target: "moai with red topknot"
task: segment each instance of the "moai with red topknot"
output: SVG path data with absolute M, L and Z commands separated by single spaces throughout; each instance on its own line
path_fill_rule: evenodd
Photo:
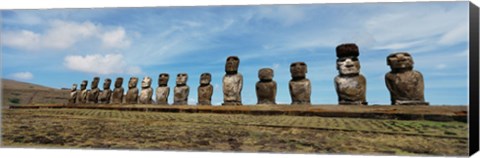
M 336 57 L 337 55 L 336 68 L 340 74 L 334 78 L 336 92 L 338 97 L 338 103 L 341 105 L 367 105 L 366 96 L 366 80 L 364 76 L 360 72 L 360 63 L 358 59 L 359 51 L 357 45 L 352 43 L 347 43 L 336 46 Z

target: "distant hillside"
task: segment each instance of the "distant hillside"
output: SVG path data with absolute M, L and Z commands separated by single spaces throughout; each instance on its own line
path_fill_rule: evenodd
M 35 84 L 6 79 L 1 79 L 2 91 L 2 107 L 6 107 L 12 105 L 20 105 L 43 104 L 58 104 L 67 103 L 69 95 L 69 90 L 62 90 L 48 87 Z
M 2 84 L 2 89 L 6 89 L 21 90 L 58 90 L 58 89 L 47 87 L 35 84 L 18 81 L 7 79 L 3 79 L 1 80 Z

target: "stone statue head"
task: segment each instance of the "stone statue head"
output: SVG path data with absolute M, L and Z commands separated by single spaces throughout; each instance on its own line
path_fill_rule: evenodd
M 80 86 L 81 90 L 85 90 L 87 88 L 88 82 L 87 80 L 83 80 Z
M 359 53 L 358 47 L 356 44 L 352 43 L 344 43 L 346 44 L 341 44 L 336 47 L 336 53 L 337 57 L 336 66 L 337 69 L 341 75 L 358 75 L 360 70 L 360 64 L 358 59 Z
M 123 78 L 121 77 L 117 77 L 119 78 L 116 78 L 115 84 L 115 88 L 121 88 L 121 87 L 123 83 Z
M 111 81 L 111 79 L 107 78 L 104 80 L 103 89 L 105 90 L 106 89 L 110 89 Z
M 168 84 L 169 78 L 169 74 L 165 73 L 161 73 L 159 76 L 158 83 L 159 86 L 166 86 Z
M 77 84 L 73 84 L 71 90 L 73 92 L 77 90 Z
M 258 75 L 259 79 L 262 81 L 272 81 L 273 79 L 274 73 L 273 69 L 267 68 L 263 68 L 259 70 Z
M 412 57 L 409 53 L 405 52 L 396 52 L 398 53 L 393 53 L 387 56 L 387 65 L 389 65 L 392 71 L 393 71 L 412 70 L 414 62 Z
M 185 73 L 181 73 L 177 74 L 176 82 L 177 86 L 186 85 L 188 79 L 188 75 Z
M 360 64 L 357 57 L 340 57 L 342 58 L 338 58 L 336 62 L 336 67 L 340 74 L 343 75 L 358 75 L 360 71 Z
M 95 89 L 98 88 L 98 85 L 100 81 L 100 78 L 98 77 L 94 77 L 91 85 L 91 89 Z
M 135 88 L 136 87 L 138 82 L 138 78 L 136 77 L 130 77 L 129 83 L 128 84 L 129 88 Z
M 202 73 L 200 77 L 200 84 L 202 85 L 206 85 L 210 84 L 211 80 L 211 74 L 209 73 Z
M 237 73 L 240 61 L 238 57 L 236 56 L 229 56 L 226 61 L 225 70 L 227 74 L 235 74 Z
M 149 88 L 151 85 L 152 79 L 150 78 L 151 77 L 145 76 L 142 81 L 141 84 L 142 88 Z
M 306 78 L 307 68 L 307 67 L 306 63 L 302 62 L 295 62 L 290 65 L 290 70 L 292 78 L 297 79 L 299 79 Z

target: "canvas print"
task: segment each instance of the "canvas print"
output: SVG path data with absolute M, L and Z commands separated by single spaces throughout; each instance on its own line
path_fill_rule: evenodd
M 430 155 L 468 156 L 469 52 L 469 2 L 421 2 L 417 3 L 373 3 L 215 6 L 115 8 L 11 10 L 1 10 L 2 108 L 1 147 L 186 151 L 231 152 L 305 153 L 312 154 Z

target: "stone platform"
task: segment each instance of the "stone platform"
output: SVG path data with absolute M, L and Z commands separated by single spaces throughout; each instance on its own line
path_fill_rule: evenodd
M 400 106 L 382 105 L 360 106 L 321 105 L 304 106 L 298 105 L 260 105 L 251 106 L 247 105 L 243 106 L 214 106 L 170 105 L 155 105 L 133 104 L 95 104 L 58 105 L 47 105 L 34 105 L 10 106 L 9 109 L 25 109 L 48 108 L 63 108 L 86 109 L 98 109 L 109 110 L 132 111 L 159 112 L 164 112 L 199 113 L 211 113 L 234 114 L 268 115 L 282 115 L 305 116 L 334 117 L 364 118 L 383 119 L 414 120 L 448 121 L 454 121 L 467 122 L 468 106 L 438 106 L 434 105 L 430 106 Z

